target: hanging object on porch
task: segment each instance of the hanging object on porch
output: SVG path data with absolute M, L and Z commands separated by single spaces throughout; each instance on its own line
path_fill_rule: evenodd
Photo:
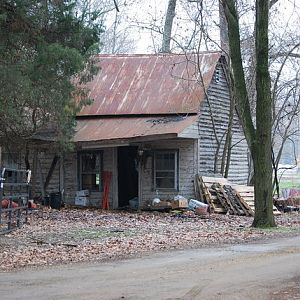
M 103 192 L 102 205 L 102 209 L 104 209 L 108 210 L 109 208 L 109 190 L 112 177 L 112 172 L 107 171 L 103 171 L 102 175 L 103 177 L 103 186 L 104 184 Z

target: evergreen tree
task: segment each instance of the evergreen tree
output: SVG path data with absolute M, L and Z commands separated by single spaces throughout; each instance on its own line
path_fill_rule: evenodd
M 90 80 L 97 70 L 94 64 L 95 54 L 98 50 L 99 41 L 102 25 L 98 20 L 101 12 L 97 11 L 90 12 L 83 7 L 79 1 L 73 0 L 0 0 L 0 7 L 0 141 L 0 145 L 6 143 L 22 143 L 31 137 L 42 128 L 54 126 L 58 139 L 63 142 L 69 140 L 72 134 L 75 123 L 75 115 L 81 105 L 90 101 L 87 96 L 87 91 L 82 84 Z

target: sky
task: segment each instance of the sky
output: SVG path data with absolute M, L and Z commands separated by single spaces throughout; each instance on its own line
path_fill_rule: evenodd
M 134 2 L 120 9 L 120 14 L 126 15 L 123 26 L 129 26 L 131 35 L 136 40 L 136 46 L 135 53 L 153 53 L 161 44 L 161 35 L 147 28 L 153 27 L 156 29 L 162 30 L 164 23 L 164 17 L 167 10 L 168 0 L 142 0 L 138 1 L 130 0 Z M 271 22 L 270 29 L 277 32 L 283 36 L 291 33 L 288 31 L 297 32 L 300 28 L 300 0 L 279 0 L 272 10 L 271 17 Z M 174 20 L 173 28 L 172 32 L 181 45 L 186 45 L 188 38 L 193 31 L 195 23 L 191 20 L 195 15 L 198 10 L 197 3 L 189 3 L 188 0 L 177 0 L 176 13 Z M 218 0 L 204 0 L 204 6 L 208 8 L 203 12 L 204 25 L 207 29 L 210 39 L 219 43 L 218 16 Z M 241 17 L 241 23 L 245 26 L 250 27 L 253 32 L 253 1 L 249 0 L 242 0 L 251 13 Z M 209 47 L 215 49 L 217 46 L 210 42 Z

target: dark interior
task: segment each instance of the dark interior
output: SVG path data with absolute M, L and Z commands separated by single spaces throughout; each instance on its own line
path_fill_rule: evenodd
M 137 147 L 127 146 L 129 147 L 119 147 L 118 150 L 118 207 L 124 207 L 129 205 L 129 200 L 138 197 L 138 174 L 136 161 L 137 155 Z

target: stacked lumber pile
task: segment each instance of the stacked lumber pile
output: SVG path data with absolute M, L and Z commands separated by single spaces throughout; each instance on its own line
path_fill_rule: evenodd
M 229 182 L 227 179 L 223 178 L 200 176 L 197 175 L 195 182 L 195 190 L 202 201 L 208 203 L 210 207 L 210 211 L 216 213 L 226 213 L 234 215 L 249 216 L 254 216 L 254 187 L 252 186 L 237 185 Z M 280 214 L 280 213 L 275 206 L 273 208 L 274 214 Z
M 223 207 L 219 200 L 217 196 L 217 192 L 213 189 L 212 190 L 212 185 L 216 183 L 224 184 L 228 183 L 227 179 L 223 178 L 206 177 L 202 176 L 197 176 L 196 174 L 196 178 L 195 183 L 196 183 L 195 190 L 199 197 L 201 201 L 206 203 L 209 204 L 210 210 L 211 212 L 220 213 L 225 213 L 227 212 L 226 208 Z

